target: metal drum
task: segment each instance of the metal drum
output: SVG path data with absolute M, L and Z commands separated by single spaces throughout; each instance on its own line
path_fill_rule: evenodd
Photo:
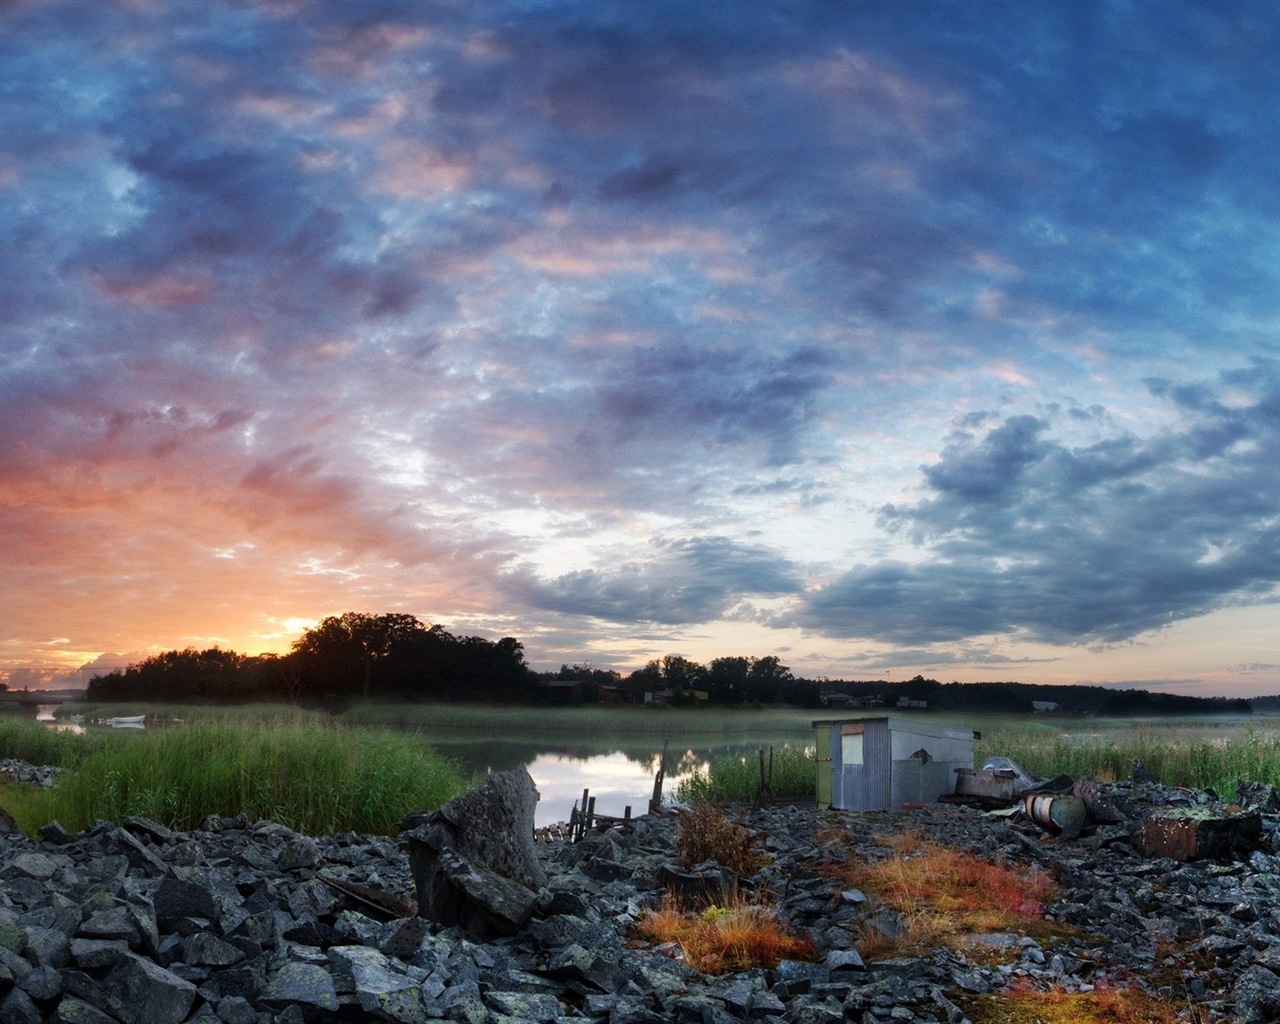
M 1024 798 L 1024 811 L 1033 822 L 1050 832 L 1067 839 L 1077 838 L 1086 823 L 1087 811 L 1084 801 L 1080 797 L 1069 794 L 1027 794 Z

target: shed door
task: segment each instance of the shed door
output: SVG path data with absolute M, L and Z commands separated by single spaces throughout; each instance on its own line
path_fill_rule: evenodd
M 890 802 L 891 745 L 887 720 L 867 720 L 863 722 L 844 724 L 841 729 L 842 775 L 842 808 L 849 810 L 860 811 L 889 809 Z
M 832 807 L 832 748 L 833 740 L 831 728 L 824 723 L 815 727 L 815 756 L 817 775 L 817 803 L 820 808 Z

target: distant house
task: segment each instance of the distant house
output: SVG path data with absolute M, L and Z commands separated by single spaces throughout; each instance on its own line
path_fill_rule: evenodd
M 905 696 L 900 696 L 896 703 L 897 708 L 902 709 L 928 709 L 928 703 L 926 700 L 918 699 Z
M 1046 701 L 1033 701 L 1031 703 L 1033 712 L 1038 714 L 1058 712 L 1059 708 L 1058 702 Z
M 583 680 L 568 680 L 554 679 L 552 680 L 543 680 L 542 684 L 547 691 L 550 699 L 557 703 L 580 703 L 583 698 Z
M 872 696 L 856 697 L 848 694 L 836 693 L 822 694 L 821 700 L 823 707 L 842 708 L 876 708 L 884 706 L 884 700 L 878 696 Z

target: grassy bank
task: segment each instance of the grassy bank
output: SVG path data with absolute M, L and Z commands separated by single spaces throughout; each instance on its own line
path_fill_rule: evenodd
M 678 800 L 687 803 L 736 803 L 753 801 L 757 794 L 762 775 L 759 754 L 748 756 L 726 756 L 713 758 L 708 766 L 693 773 L 679 782 L 676 795 Z M 775 798 L 814 799 L 816 792 L 816 762 L 810 747 L 778 746 L 765 749 L 763 774 L 770 794 Z
M 0 715 L 0 758 L 18 759 L 36 765 L 73 766 L 85 753 L 94 739 L 51 729 L 30 718 L 15 716 Z
M 1012 720 L 982 725 L 983 739 L 977 744 L 976 758 L 997 754 L 1011 757 L 1032 773 L 1049 778 L 1058 774 L 1109 781 L 1131 779 L 1136 760 L 1142 762 L 1151 778 L 1171 786 L 1213 789 L 1224 797 L 1232 796 L 1238 779 L 1280 785 L 1280 735 L 1274 720 L 1213 722 L 1092 720 L 1026 724 Z
M 56 787 L 44 791 L 16 786 L 0 788 L 0 803 L 29 833 L 51 819 L 77 831 L 99 818 L 116 822 L 129 815 L 147 816 L 178 829 L 191 829 L 210 813 L 273 820 L 310 835 L 349 831 L 392 835 L 406 812 L 434 808 L 464 790 L 467 782 L 458 767 L 412 734 L 336 727 L 311 721 L 273 722 L 198 721 L 180 727 L 135 734 L 116 732 L 72 738 L 86 742 L 63 762 L 69 768 Z

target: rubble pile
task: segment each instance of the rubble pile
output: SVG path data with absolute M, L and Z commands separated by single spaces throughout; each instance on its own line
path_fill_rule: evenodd
M 1196 1006 L 1201 1019 L 1259 1024 L 1280 1016 L 1280 841 L 1275 793 L 1266 787 L 1244 788 L 1230 807 L 1213 794 L 1125 782 L 1096 787 L 1117 820 L 1089 823 L 1074 839 L 1054 834 L 1025 817 L 942 804 L 865 815 L 792 805 L 730 811 L 755 834 L 770 863 L 742 884 L 767 894 L 784 922 L 811 935 L 817 959 L 710 977 L 689 968 L 675 949 L 640 948 L 630 929 L 674 879 L 724 875 L 712 863 L 691 871 L 676 864 L 677 814 L 649 815 L 578 842 L 537 844 L 536 907 L 516 933 L 480 940 L 459 926 L 414 916 L 416 897 L 407 836 L 303 836 L 274 823 L 212 817 L 186 833 L 140 818 L 72 833 L 51 822 L 35 840 L 13 829 L 0 836 L 0 1021 L 22 1024 L 142 1024 L 376 1021 L 500 1024 L 590 1021 L 611 1024 L 728 1024 L 735 1021 L 794 1024 L 960 1024 L 965 993 L 998 993 L 1013 983 L 1079 991 L 1121 977 Z M 857 943 L 875 903 L 820 869 L 858 854 L 884 856 L 879 840 L 910 827 L 986 858 L 1042 866 L 1059 878 L 1061 896 L 1043 912 L 1070 927 L 1050 945 L 1012 934 L 975 937 L 1003 948 L 1001 957 L 970 957 L 951 949 L 864 963 Z M 1242 814 L 1259 822 L 1208 857 L 1149 856 L 1142 847 L 1144 823 L 1159 813 L 1207 822 Z M 460 824 L 455 818 L 412 822 L 421 842 Z

